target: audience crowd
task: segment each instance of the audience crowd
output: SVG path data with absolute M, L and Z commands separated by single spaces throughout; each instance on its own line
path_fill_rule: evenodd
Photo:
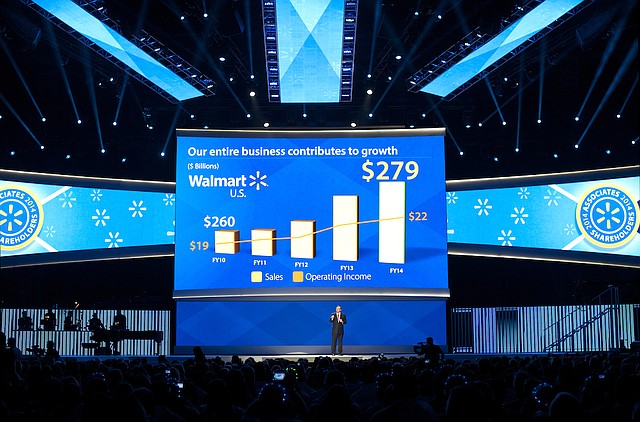
M 52 355 L 39 357 L 22 355 L 13 342 L 8 347 L 3 334 L 0 381 L 0 421 L 113 421 L 188 422 L 229 421 L 267 422 L 274 421 L 368 421 L 377 422 L 430 421 L 615 421 L 640 420 L 640 355 L 635 353 L 579 354 L 574 355 L 490 356 L 461 361 L 450 359 L 427 360 L 423 357 L 379 357 L 343 360 L 326 357 L 293 360 L 276 358 L 259 361 L 233 356 L 228 363 L 219 357 L 207 358 L 199 347 L 194 348 L 194 356 L 170 361 L 164 355 L 157 358 L 94 358 L 87 360 Z

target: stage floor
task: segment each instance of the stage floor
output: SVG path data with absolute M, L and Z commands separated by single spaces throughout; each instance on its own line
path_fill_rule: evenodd
M 242 361 L 252 358 L 256 361 L 261 361 L 279 359 L 284 359 L 294 362 L 300 359 L 305 359 L 309 361 L 313 361 L 318 357 L 328 357 L 332 359 L 347 362 L 354 358 L 361 360 L 371 359 L 377 357 L 383 357 L 389 359 L 417 357 L 415 354 L 353 354 L 333 355 L 327 354 L 303 354 L 298 353 L 294 354 L 266 355 L 238 355 Z M 457 353 L 455 354 L 445 354 L 445 360 L 449 359 L 457 362 L 461 362 L 466 360 L 473 361 L 479 359 L 500 356 L 537 356 L 548 355 L 548 353 L 501 354 L 481 354 Z M 143 358 L 151 362 L 158 360 L 159 355 L 103 355 L 85 356 L 66 355 L 61 358 L 72 358 L 81 361 L 93 360 L 97 358 L 103 360 L 111 359 L 124 360 L 138 359 Z M 169 362 L 181 362 L 194 357 L 191 355 L 167 355 L 166 357 Z M 207 358 L 211 359 L 219 357 L 225 362 L 231 362 L 233 355 L 207 355 Z

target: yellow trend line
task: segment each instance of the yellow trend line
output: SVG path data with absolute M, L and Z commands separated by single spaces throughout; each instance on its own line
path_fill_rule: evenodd
M 373 223 L 402 219 L 405 219 L 404 215 L 399 217 L 393 217 L 381 219 L 370 220 L 360 221 L 352 223 L 345 223 L 317 230 L 310 233 L 298 236 L 278 237 L 274 238 L 270 238 L 254 239 L 234 241 L 222 242 L 214 243 L 217 245 L 247 243 L 270 240 L 272 241 L 283 240 L 287 240 L 298 239 L 310 236 L 337 228 L 341 227 Z

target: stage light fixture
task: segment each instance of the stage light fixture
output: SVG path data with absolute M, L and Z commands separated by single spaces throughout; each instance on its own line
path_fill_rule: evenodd
M 308 114 L 307 113 L 303 113 L 302 116 L 303 118 L 307 118 L 308 116 Z
M 250 77 L 251 80 L 254 80 L 255 79 L 255 75 L 251 74 Z
M 46 118 L 43 116 L 41 119 L 42 122 L 46 122 Z
M 438 20 L 441 20 L 442 19 L 442 15 L 438 14 L 437 16 Z
M 579 144 L 575 144 L 574 147 L 576 149 L 580 148 L 579 147 Z
M 493 159 L 494 162 L 498 162 L 499 160 L 500 159 L 496 156 L 494 156 Z
M 355 122 L 351 122 L 350 125 L 353 129 L 354 128 L 357 126 L 357 123 Z
M 558 158 L 558 154 L 556 153 L 555 153 L 552 155 L 554 156 L 552 157 L 557 159 Z
M 618 120 L 619 119 L 621 118 L 621 114 L 617 114 L 616 116 Z
M 160 154 L 161 157 L 164 157 L 165 156 L 165 152 L 163 150 Z
M 249 113 L 247 113 L 246 116 L 247 119 L 250 119 L 251 118 L 251 114 Z
M 195 120 L 196 119 L 196 115 L 194 114 L 190 114 L 190 118 L 191 120 Z
M 540 120 L 539 118 L 537 121 L 538 124 L 541 124 L 542 122 L 541 118 Z
M 373 90 L 371 89 L 367 89 L 366 93 L 369 95 L 372 95 L 373 94 Z
M 478 124 L 479 127 L 482 127 L 483 125 L 482 121 L 481 123 L 480 121 Z
M 77 122 L 77 124 L 80 124 L 78 125 L 82 124 L 82 120 L 80 119 L 78 119 Z
M 268 128 L 270 126 L 269 122 L 264 122 L 263 125 L 264 128 Z
M 464 155 L 464 152 L 463 151 L 459 151 L 459 155 L 462 156 Z
M 40 145 L 40 149 L 43 150 L 45 149 L 45 146 L 44 145 Z
M 15 155 L 15 151 L 12 150 L 10 153 L 11 156 L 14 156 Z
M 127 159 L 126 157 L 123 157 L 121 161 L 123 163 L 125 163 Z
M 204 14 L 203 12 L 203 17 L 205 18 L 209 18 L 207 17 L 209 16 L 207 12 L 205 12 Z
M 103 147 L 100 152 L 101 152 L 103 155 L 106 151 Z
M 220 56 L 219 59 L 220 62 L 225 62 L 226 60 L 226 58 L 222 56 Z
M 402 56 L 400 55 L 396 55 L 395 58 L 397 60 L 401 60 L 402 58 Z
M 184 21 L 185 20 L 185 16 L 183 15 L 181 15 L 180 18 L 181 21 Z
M 369 73 L 366 75 L 367 79 L 371 79 L 372 77 L 373 76 Z
M 507 122 L 506 121 L 502 121 L 502 125 L 505 126 L 507 125 Z
M 113 121 L 112 124 L 113 126 L 117 126 L 117 121 Z
M 69 155 L 68 153 L 65 157 L 66 159 L 70 159 L 71 157 L 70 153 Z
M 605 150 L 605 153 L 608 155 L 612 154 L 611 153 L 611 151 L 612 150 L 609 149 Z
M 252 90 L 249 92 L 249 96 L 251 97 L 255 97 L 256 93 L 256 92 Z
M 426 118 L 426 113 L 422 113 L 421 116 L 422 118 Z
M 578 116 L 577 115 L 574 119 L 576 122 L 580 120 L 580 117 Z
M 368 116 L 369 118 L 373 118 L 374 114 L 373 113 L 369 113 Z

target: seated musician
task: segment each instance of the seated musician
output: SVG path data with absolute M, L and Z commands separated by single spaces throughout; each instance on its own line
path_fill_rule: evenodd
M 66 331 L 77 331 L 78 327 L 76 323 L 74 323 L 73 318 L 73 314 L 71 310 L 69 310 L 63 322 L 63 329 Z
M 88 323 L 88 327 L 89 331 L 93 332 L 105 330 L 105 326 L 104 325 L 98 316 L 98 314 L 94 312 L 91 318 Z
M 41 321 L 42 326 L 44 330 L 55 330 L 56 328 L 56 316 L 54 312 L 53 312 L 51 308 L 50 307 L 46 313 L 45 313 L 43 318 Z
M 114 321 L 112 326 L 111 327 L 112 330 L 126 330 L 127 328 L 127 324 L 126 315 L 122 314 L 120 310 L 119 309 L 114 317 Z
M 28 316 L 27 311 L 22 311 L 22 315 L 19 317 L 18 322 L 18 330 L 26 331 L 30 331 L 34 329 L 32 318 Z

